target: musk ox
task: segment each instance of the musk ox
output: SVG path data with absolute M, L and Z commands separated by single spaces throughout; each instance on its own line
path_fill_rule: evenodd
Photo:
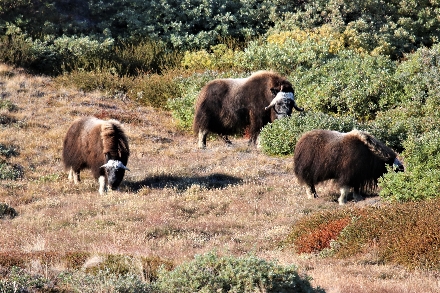
M 107 184 L 110 189 L 114 190 L 118 188 L 125 174 L 125 170 L 130 170 L 126 167 L 129 155 L 129 148 L 127 138 L 120 123 L 115 120 L 104 121 L 93 117 L 86 117 L 75 120 L 68 130 L 64 140 L 62 157 L 65 169 L 69 171 L 69 181 L 80 182 L 80 171 L 84 169 L 91 169 L 93 176 L 99 181 L 99 193 L 102 194 L 107 190 Z
M 236 79 L 219 79 L 213 80 L 206 84 L 202 89 L 195 104 L 195 115 L 193 125 L 194 132 L 198 137 L 198 148 L 206 148 L 206 140 L 208 132 L 216 133 L 222 137 L 226 143 L 231 143 L 227 136 L 233 134 L 248 127 L 250 138 L 249 143 L 256 143 L 258 135 L 262 127 L 273 120 L 290 115 L 293 107 L 298 111 L 304 111 L 295 104 L 294 90 L 291 83 L 285 78 L 276 73 L 267 71 L 259 71 L 246 78 Z
M 360 192 L 376 188 L 378 178 L 387 172 L 387 165 L 393 165 L 396 171 L 403 171 L 403 165 L 396 157 L 396 153 L 391 149 L 371 135 L 369 133 L 357 130 L 346 133 L 324 130 L 314 130 L 305 133 L 301 136 L 296 145 L 294 153 L 294 172 L 300 184 L 308 186 L 307 194 L 309 198 L 313 197 L 317 197 L 315 185 L 321 182 L 332 179 L 340 189 L 341 194 L 338 200 L 341 205 L 345 204 L 347 200 L 347 195 L 352 187 L 355 200 L 361 200 Z

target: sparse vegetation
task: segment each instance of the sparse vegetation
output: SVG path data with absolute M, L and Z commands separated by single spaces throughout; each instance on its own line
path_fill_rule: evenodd
M 5 0 L 0 3 L 0 114 L 0 292 L 130 292 L 183 291 L 182 279 L 189 290 L 254 291 L 270 292 L 291 289 L 293 279 L 308 292 L 438 292 L 439 250 L 438 208 L 439 176 L 440 85 L 439 4 L 434 2 L 394 1 L 255 1 L 162 0 L 144 1 L 51 1 Z M 355 128 L 368 131 L 399 152 L 407 171 L 403 173 L 389 172 L 380 179 L 379 195 L 370 195 L 363 201 L 340 208 L 334 202 L 332 184 L 322 184 L 322 198 L 307 200 L 303 189 L 296 184 L 291 157 L 297 139 L 303 132 L 316 128 L 348 131 Z M 261 132 L 261 149 L 249 147 L 239 132 L 231 148 L 214 139 L 207 150 L 195 150 L 195 138 L 190 134 L 195 100 L 202 86 L 211 79 L 244 77 L 257 70 L 274 70 L 286 76 L 294 84 L 297 103 L 307 111 L 266 125 Z M 125 124 L 130 140 L 129 171 L 119 191 L 98 196 L 95 180 L 85 171 L 79 185 L 69 185 L 60 161 L 63 135 L 74 118 L 87 115 L 117 119 Z
M 344 209 L 337 212 L 326 212 L 314 214 L 303 218 L 296 223 L 287 239 L 286 244 L 293 244 L 297 253 L 322 253 L 344 258 L 368 254 L 372 263 L 386 263 L 391 261 L 413 269 L 415 268 L 439 270 L 440 255 L 438 249 L 440 242 L 438 225 L 429 225 L 426 221 L 437 216 L 439 199 L 422 202 L 407 204 L 396 204 L 378 208 L 357 209 L 351 210 Z

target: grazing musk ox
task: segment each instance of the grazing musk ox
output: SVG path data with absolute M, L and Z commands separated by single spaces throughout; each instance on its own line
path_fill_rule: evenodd
M 313 197 L 317 197 L 315 185 L 326 180 L 334 179 L 335 183 L 340 189 L 341 194 L 337 202 L 342 205 L 346 203 L 348 194 L 351 188 L 353 188 L 353 195 L 355 200 L 361 200 L 360 192 L 376 187 L 377 179 L 387 171 L 386 165 L 393 165 L 396 171 L 403 171 L 403 165 L 396 157 L 396 153 L 391 149 L 371 135 L 369 133 L 357 130 L 346 133 L 324 130 L 314 130 L 304 133 L 296 144 L 294 154 L 294 172 L 300 184 L 308 186 L 307 194 L 309 198 Z
M 258 135 L 262 127 L 268 123 L 285 116 L 290 116 L 293 107 L 298 111 L 304 111 L 296 105 L 294 95 L 294 90 L 291 83 L 285 78 L 273 72 L 267 71 L 259 71 L 246 78 L 236 79 L 219 79 L 213 80 L 206 84 L 202 89 L 195 104 L 195 115 L 193 125 L 194 134 L 198 134 L 198 148 L 206 148 L 206 140 L 208 132 L 212 132 L 218 134 L 224 139 L 226 143 L 231 143 L 227 136 L 249 127 L 250 138 L 249 143 L 256 143 Z
M 121 182 L 125 174 L 125 170 L 129 170 L 126 166 L 129 155 L 129 148 L 127 138 L 120 123 L 115 120 L 104 121 L 93 117 L 84 117 L 74 121 L 68 130 L 64 140 L 63 149 L 63 161 L 65 168 L 69 170 L 69 181 L 80 182 L 80 171 L 84 169 L 91 169 L 93 176 L 99 181 L 99 193 L 102 194 L 107 190 L 107 186 L 113 190 L 117 189 Z

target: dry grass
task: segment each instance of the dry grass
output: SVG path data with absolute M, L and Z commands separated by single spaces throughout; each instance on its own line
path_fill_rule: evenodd
M 310 255 L 306 257 L 295 254 L 291 248 L 280 246 L 297 219 L 311 212 L 340 208 L 331 196 L 308 200 L 292 174 L 292 159 L 268 157 L 253 147 L 248 147 L 245 139 L 235 139 L 233 147 L 228 147 L 219 140 L 209 141 L 207 150 L 197 150 L 194 136 L 177 131 L 170 113 L 137 105 L 98 93 L 85 94 L 72 89 L 57 87 L 50 78 L 30 76 L 0 64 L 0 91 L 2 99 L 10 101 L 18 107 L 16 112 L 3 111 L 16 122 L 0 126 L 0 144 L 19 146 L 19 155 L 7 159 L 11 163 L 21 165 L 25 171 L 22 181 L 0 181 L 0 203 L 6 203 L 20 214 L 14 219 L 0 219 L 0 254 L 34 255 L 39 252 L 55 252 L 60 255 L 83 252 L 93 256 L 101 254 L 117 254 L 165 259 L 177 264 L 192 259 L 194 255 L 214 250 L 223 253 L 238 255 L 252 252 L 258 256 L 285 264 L 295 263 L 302 272 L 314 278 L 313 285 L 320 286 L 329 292 L 438 292 L 439 278 L 432 273 L 408 272 L 401 268 L 372 264 L 361 260 L 341 261 Z M 77 116 L 94 115 L 103 118 L 115 118 L 123 122 L 129 138 L 131 153 L 128 165 L 131 171 L 127 173 L 120 191 L 98 196 L 98 185 L 87 171 L 83 172 L 81 185 L 69 184 L 60 160 L 63 137 L 69 125 Z M 66 269 L 69 264 L 53 261 L 49 269 L 55 272 Z M 370 198 L 360 204 L 378 204 L 379 198 Z M 35 265 L 28 268 L 41 274 L 42 266 Z

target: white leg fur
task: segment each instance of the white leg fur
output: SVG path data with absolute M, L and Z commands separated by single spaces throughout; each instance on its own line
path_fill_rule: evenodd
M 203 149 L 206 147 L 206 138 L 208 131 L 204 130 L 206 131 L 199 130 L 198 139 L 198 148 Z
M 75 184 L 78 184 L 79 180 L 79 173 L 75 173 L 72 168 L 69 171 L 68 180 L 71 181 L 69 182 L 74 181 Z
M 100 176 L 98 180 L 99 184 L 99 194 L 102 195 L 107 191 L 106 180 L 105 176 Z
M 68 176 L 68 180 L 71 182 L 73 179 L 73 172 L 72 167 L 69 171 Z
M 308 200 L 309 199 L 313 199 L 314 197 L 314 195 L 310 189 L 311 188 L 307 188 L 306 191 Z
M 343 205 L 346 204 L 347 200 L 347 196 L 350 191 L 350 187 L 344 186 L 340 188 L 340 190 L 341 194 L 338 200 L 339 204 L 339 205 Z

